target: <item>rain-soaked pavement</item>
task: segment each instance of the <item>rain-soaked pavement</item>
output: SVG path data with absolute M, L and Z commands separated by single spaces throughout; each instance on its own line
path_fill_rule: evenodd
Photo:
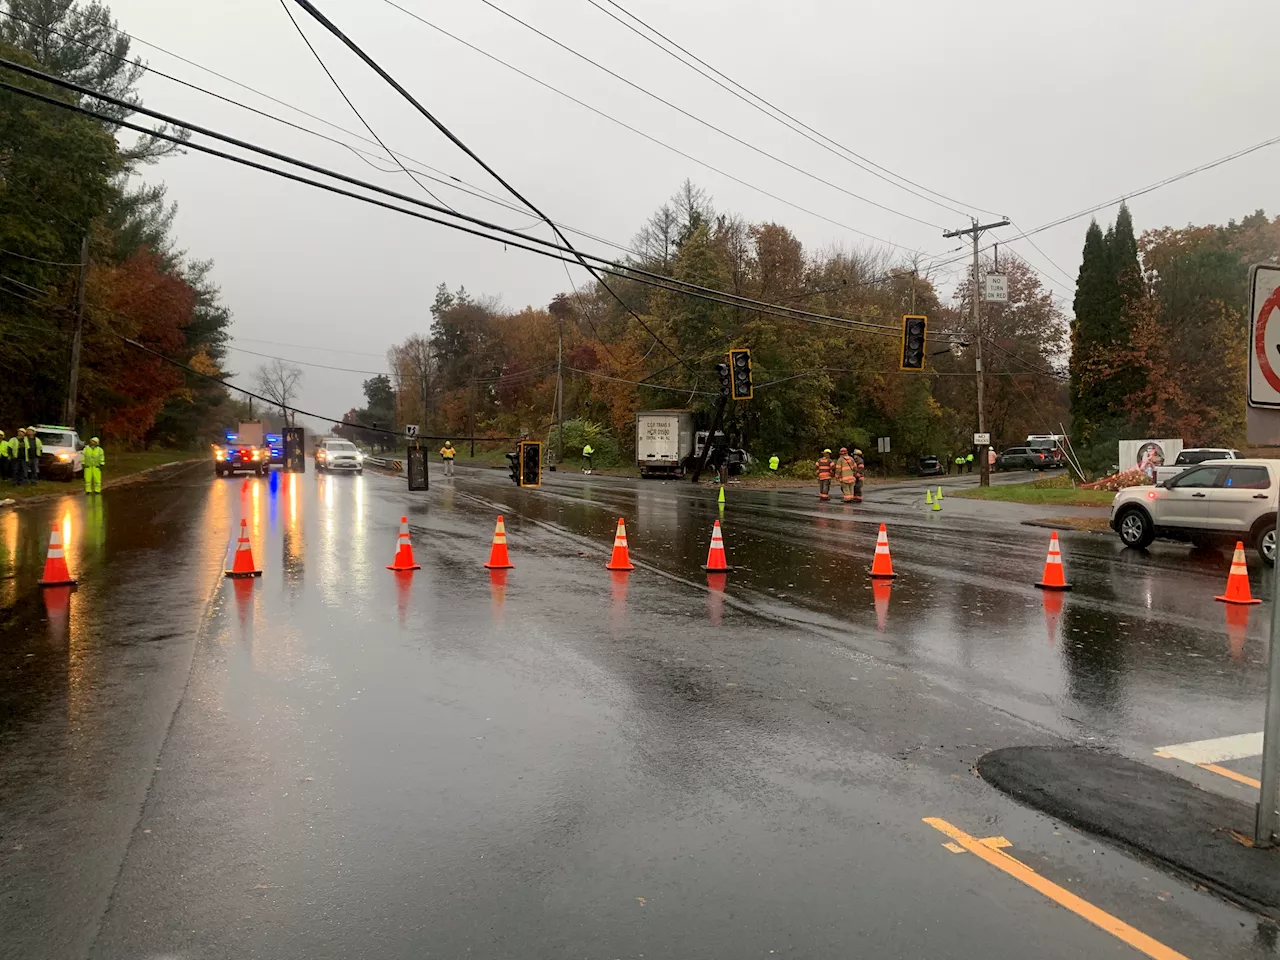
M 411 496 L 398 478 L 295 476 L 216 481 L 203 465 L 166 480 L 0 512 L 0 956 L 20 958 L 827 957 L 1131 957 L 1135 947 L 944 836 L 932 817 L 1003 849 L 1038 875 L 1185 957 L 1276 957 L 1276 928 L 1206 891 L 1018 805 L 971 774 L 974 760 L 996 746 L 1092 742 L 1158 765 L 1157 747 L 1261 730 L 1268 604 L 1234 613 L 1215 603 L 1230 558 L 1173 546 L 1124 553 L 1112 536 L 1063 535 L 1071 594 L 1047 596 L 1036 589 L 1049 531 L 997 519 L 1017 512 L 948 497 L 940 513 L 926 512 L 914 489 L 874 489 L 863 506 L 817 505 L 810 492 L 730 490 L 723 515 L 707 487 L 550 474 L 542 490 L 516 490 L 500 471 L 467 471 Z M 42 595 L 35 585 L 52 523 L 62 527 L 78 591 Z M 265 575 L 259 581 L 225 581 L 221 570 L 241 515 Z M 880 521 L 887 523 L 898 580 L 875 590 L 865 576 Z M 636 571 L 614 576 L 603 569 L 618 516 L 625 517 Z M 721 515 L 732 575 L 710 579 L 702 572 L 712 521 Z M 505 513 L 514 571 L 483 569 L 496 513 Z M 420 571 L 388 572 L 401 513 L 408 514 Z M 1251 802 L 1249 786 L 1178 764 L 1207 787 Z M 1254 594 L 1271 596 L 1251 555 Z

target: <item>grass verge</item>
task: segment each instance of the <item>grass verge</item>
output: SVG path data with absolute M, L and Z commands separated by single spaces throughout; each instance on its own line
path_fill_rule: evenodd
M 1038 485 L 1034 481 L 1029 483 L 1005 484 L 959 490 L 947 493 L 947 497 L 1018 503 L 1035 505 L 1090 506 L 1094 507 L 1109 506 L 1115 497 L 1115 492 L 1055 486 Z
M 198 452 L 174 450 L 153 450 L 134 452 L 117 452 L 107 449 L 107 465 L 103 469 L 104 486 L 110 485 L 113 481 L 138 474 L 145 470 L 172 463 L 207 456 L 207 452 Z M 21 500 L 50 495 L 62 495 L 83 490 L 82 479 L 78 476 L 69 482 L 42 479 L 37 484 L 17 486 L 9 482 L 0 482 L 0 500 L 11 498 Z

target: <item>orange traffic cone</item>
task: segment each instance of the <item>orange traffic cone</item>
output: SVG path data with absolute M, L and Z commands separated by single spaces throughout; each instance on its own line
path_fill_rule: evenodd
M 624 522 L 623 518 L 619 518 L 615 536 L 615 541 L 611 558 L 605 569 L 617 571 L 632 571 L 634 567 L 629 558 L 629 552 Z
M 1261 600 L 1252 598 L 1244 553 L 1243 542 L 1237 541 L 1225 593 L 1224 595 L 1216 596 L 1216 600 L 1233 604 L 1259 604 Z
M 227 577 L 235 578 L 262 577 L 262 570 L 256 568 L 247 534 L 247 522 L 242 518 L 240 525 L 240 532 L 232 568 L 224 572 Z
M 896 574 L 893 570 L 887 537 L 886 524 L 880 523 L 873 562 L 870 573 L 872 579 L 890 579 L 895 578 Z
M 512 569 L 513 565 L 508 558 L 507 542 L 503 517 L 498 515 L 496 522 L 490 557 L 484 566 L 490 570 Z
M 728 572 L 735 569 L 727 564 L 719 520 L 715 520 L 714 524 L 711 542 L 706 565 L 701 568 L 707 572 Z
M 1053 530 L 1041 581 L 1035 584 L 1038 588 L 1061 591 L 1070 590 L 1071 586 L 1065 581 L 1057 532 Z
M 60 526 L 56 522 L 52 528 L 43 575 L 38 582 L 41 587 L 73 586 L 78 582 L 71 576 L 65 558 Z
M 398 537 L 396 554 L 392 565 L 388 565 L 387 569 L 395 571 L 408 571 L 420 569 L 420 565 L 415 562 L 410 539 L 407 517 L 402 516 L 400 523 L 400 529 Z

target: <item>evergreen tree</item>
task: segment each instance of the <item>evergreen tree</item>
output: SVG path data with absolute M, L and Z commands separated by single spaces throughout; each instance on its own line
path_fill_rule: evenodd
M 1086 234 L 1073 308 L 1074 318 L 1071 323 L 1070 403 L 1074 433 L 1079 440 L 1087 443 L 1105 414 L 1097 392 L 1090 385 L 1087 370 L 1093 355 L 1105 338 L 1104 330 L 1109 286 L 1106 239 L 1096 220 L 1092 220 Z

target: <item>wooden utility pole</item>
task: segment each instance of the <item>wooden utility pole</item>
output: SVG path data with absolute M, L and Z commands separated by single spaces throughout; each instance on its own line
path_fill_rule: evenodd
M 89 235 L 87 231 L 82 239 L 79 271 L 76 286 L 75 316 L 71 342 L 67 388 L 63 411 L 63 424 L 74 429 L 77 413 L 78 377 L 80 361 L 89 260 Z
M 977 394 L 977 433 L 986 434 L 984 375 L 982 363 L 982 338 L 980 324 L 979 302 L 982 292 L 980 287 L 979 240 L 981 234 L 989 229 L 1010 225 L 1007 219 L 983 225 L 973 218 L 971 228 L 944 232 L 944 238 L 971 236 L 973 247 L 973 273 L 972 318 Z M 980 486 L 990 486 L 990 468 L 987 443 L 978 447 L 978 456 L 980 460 Z
M 472 382 L 471 401 L 469 423 L 470 445 L 470 455 L 473 460 L 475 456 L 475 425 L 477 394 L 477 382 L 473 376 Z
M 557 415 L 557 455 L 556 460 L 557 464 L 563 462 L 563 395 L 564 391 L 563 378 L 562 333 L 563 324 L 561 320 L 558 324 L 557 355 L 557 382 L 556 393 Z

